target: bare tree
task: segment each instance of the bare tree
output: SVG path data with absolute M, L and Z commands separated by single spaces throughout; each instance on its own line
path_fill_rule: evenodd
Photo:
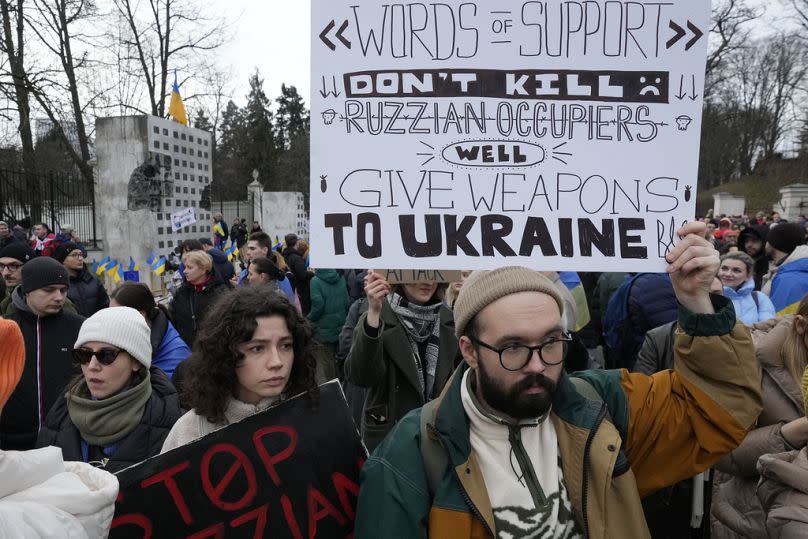
M 89 36 L 77 28 L 86 20 L 99 14 L 94 2 L 87 0 L 34 0 L 34 10 L 28 18 L 29 26 L 37 38 L 37 43 L 51 54 L 59 66 L 59 75 L 29 81 L 31 93 L 51 122 L 53 134 L 57 136 L 68 154 L 87 181 L 93 182 L 93 172 L 89 162 L 91 158 L 90 142 L 85 123 L 86 100 L 81 99 L 78 72 L 91 62 L 86 51 L 74 54 L 74 40 L 97 46 L 97 36 Z M 74 126 L 75 140 L 67 135 L 63 117 L 67 117 Z M 67 96 L 67 103 L 62 102 L 62 96 Z
M 762 76 L 765 80 L 766 93 L 763 97 L 765 106 L 769 112 L 768 124 L 763 134 L 763 157 L 768 158 L 773 157 L 784 136 L 793 126 L 797 116 L 795 98 L 800 88 L 805 81 L 808 67 L 804 59 L 806 48 L 805 44 L 794 35 L 782 34 L 771 38 L 764 50 L 762 58 Z
M 118 53 L 124 61 L 121 65 L 127 69 L 125 75 L 134 77 L 145 83 L 148 102 L 148 111 L 155 116 L 165 116 L 170 72 L 198 73 L 203 71 L 203 53 L 217 49 L 224 41 L 224 24 L 221 20 L 205 16 L 202 11 L 204 3 L 192 0 L 112 0 L 115 9 L 124 23 L 126 31 L 120 40 L 112 39 L 111 45 L 120 49 Z
M 3 40 L 1 45 L 7 59 L 14 92 L 10 95 L 16 104 L 22 148 L 23 165 L 26 172 L 33 174 L 36 170 L 36 165 L 31 124 L 31 114 L 30 99 L 27 82 L 28 78 L 25 68 L 25 20 L 23 13 L 25 0 L 17 0 L 15 4 L 5 0 L 0 0 L 0 17 L 2 21 Z
M 711 41 L 711 47 L 706 64 L 706 79 L 705 96 L 710 96 L 716 87 L 723 81 L 726 71 L 721 69 L 729 56 L 743 46 L 749 37 L 750 31 L 748 23 L 756 19 L 759 15 L 758 11 L 751 8 L 746 4 L 746 0 L 720 0 L 713 3 L 711 20 L 712 24 L 710 33 Z

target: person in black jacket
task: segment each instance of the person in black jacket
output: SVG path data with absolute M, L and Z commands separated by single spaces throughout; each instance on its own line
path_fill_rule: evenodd
M 177 393 L 162 370 L 151 366 L 152 351 L 149 328 L 140 312 L 128 307 L 112 307 L 100 311 L 84 322 L 74 346 L 73 355 L 82 372 L 69 386 L 65 396 L 51 408 L 37 441 L 37 447 L 54 446 L 61 448 L 65 460 L 86 462 L 114 473 L 158 454 L 169 431 L 182 414 L 179 406 Z
M 766 254 L 765 249 L 765 238 L 759 229 L 754 227 L 748 227 L 741 232 L 738 238 L 738 249 L 747 254 L 754 260 L 753 275 L 754 273 L 755 290 L 760 290 L 762 285 L 762 280 L 769 270 L 769 259 Z
M 70 285 L 68 291 L 68 298 L 75 304 L 77 311 L 81 316 L 88 317 L 109 306 L 109 297 L 106 290 L 97 277 L 87 270 L 84 262 L 86 258 L 86 252 L 82 246 L 72 242 L 67 242 L 60 245 L 55 251 L 54 258 L 66 268 L 70 277 Z
M 229 281 L 235 276 L 235 270 L 227 255 L 221 250 L 213 246 L 212 241 L 208 238 L 200 238 L 199 241 L 202 246 L 202 248 L 212 259 L 215 270 L 223 280 Z
M 175 294 L 169 308 L 172 320 L 182 340 L 192 347 L 196 333 L 211 306 L 219 296 L 232 288 L 229 282 L 222 279 L 213 269 L 213 263 L 211 258 L 206 252 L 194 250 L 183 254 L 182 259 L 184 267 L 184 281 Z
M 22 282 L 12 293 L 12 308 L 6 317 L 19 325 L 25 340 L 26 359 L 22 378 L 0 416 L 0 450 L 28 450 L 34 448 L 38 432 L 45 419 L 48 409 L 62 396 L 65 387 L 74 373 L 71 352 L 84 318 L 63 310 L 69 283 L 68 271 L 53 258 L 40 257 L 27 262 L 22 269 Z
M 298 238 L 295 234 L 287 234 L 285 237 L 285 248 L 282 254 L 287 264 L 293 275 L 294 279 L 293 283 L 295 291 L 300 299 L 303 314 L 307 315 L 311 309 L 310 286 L 310 281 L 314 274 L 308 271 L 306 267 L 305 261 L 301 255 L 296 249 Z

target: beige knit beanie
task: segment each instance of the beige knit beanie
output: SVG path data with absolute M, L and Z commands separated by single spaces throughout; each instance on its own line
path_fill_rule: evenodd
M 84 321 L 80 329 L 74 348 L 77 349 L 89 342 L 98 342 L 112 345 L 125 351 L 148 370 L 151 365 L 152 354 L 151 337 L 151 331 L 144 318 L 138 311 L 132 308 L 120 306 L 118 307 L 111 307 L 100 310 Z
M 552 297 L 559 307 L 559 311 L 563 314 L 563 302 L 554 284 L 546 277 L 537 271 L 518 266 L 507 266 L 492 270 L 485 270 L 473 271 L 463 285 L 453 308 L 455 324 L 455 332 L 458 339 L 462 336 L 467 325 L 473 317 L 489 304 L 505 296 L 521 292 L 532 291 L 544 293 Z

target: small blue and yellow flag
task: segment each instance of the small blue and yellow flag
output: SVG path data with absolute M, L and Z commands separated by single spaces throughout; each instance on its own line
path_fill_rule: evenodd
M 150 267 L 155 261 L 156 259 L 156 256 L 154 252 L 150 252 L 147 258 L 147 262 Z
M 274 250 L 280 251 L 282 248 L 282 243 L 279 238 L 277 234 L 275 238 L 275 243 L 272 248 Z
M 216 222 L 213 228 L 213 230 L 214 234 L 224 238 L 225 234 L 223 228 L 219 222 Z
M 239 250 L 236 243 L 229 242 L 225 248 L 225 252 L 227 255 L 229 261 L 232 261 L 234 257 L 237 257 L 239 253 Z
M 151 265 L 151 267 L 154 273 L 159 276 L 165 273 L 166 267 L 166 260 L 164 256 L 161 256 L 158 260 L 154 260 Z
M 577 317 L 575 331 L 579 331 L 591 321 L 585 290 L 579 276 L 576 272 L 558 272 L 560 279 L 571 293 L 575 301 L 576 307 L 576 313 Z
M 808 258 L 803 258 L 781 265 L 772 282 L 770 297 L 778 317 L 779 316 L 797 313 L 800 303 L 808 291 Z
M 128 271 L 139 271 L 139 265 L 137 265 L 132 257 L 130 255 Z
M 98 262 L 94 259 L 93 258 L 92 264 L 92 268 L 91 270 L 93 274 L 96 274 L 99 266 Z
M 109 256 L 107 256 L 96 266 L 95 267 L 95 272 L 97 276 L 101 275 L 107 270 L 107 266 L 111 263 L 111 260 Z
M 188 122 L 184 104 L 180 95 L 179 87 L 175 73 L 168 113 L 175 121 L 183 125 L 187 126 Z
M 117 284 L 121 282 L 121 278 L 120 274 L 121 270 L 121 266 L 120 262 L 116 260 L 110 266 L 106 271 L 108 275 L 112 276 L 113 280 Z

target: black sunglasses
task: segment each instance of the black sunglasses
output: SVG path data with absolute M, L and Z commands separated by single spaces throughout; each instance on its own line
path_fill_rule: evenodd
M 102 365 L 106 366 L 111 365 L 122 351 L 123 350 L 107 348 L 97 351 L 98 352 L 85 348 L 73 349 L 73 357 L 80 365 L 88 365 L 94 355 L 98 362 Z

